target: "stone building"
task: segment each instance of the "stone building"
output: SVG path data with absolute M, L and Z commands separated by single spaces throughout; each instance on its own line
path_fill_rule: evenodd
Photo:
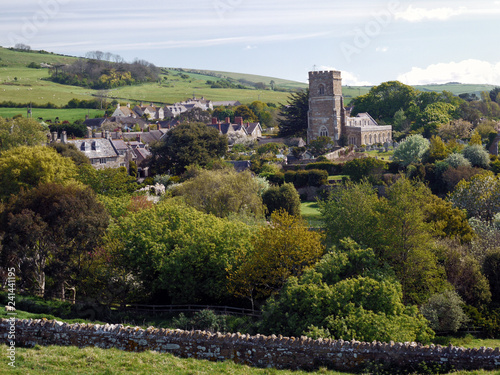
M 350 113 L 345 109 L 341 83 L 341 72 L 337 71 L 315 71 L 309 73 L 309 101 L 308 124 L 308 132 L 307 137 L 309 142 L 321 136 L 327 136 L 333 139 L 336 146 L 352 144 L 357 146 L 383 143 L 392 139 L 392 126 L 380 126 L 376 122 L 369 114 L 365 113 L 359 114 L 355 117 L 350 117 Z

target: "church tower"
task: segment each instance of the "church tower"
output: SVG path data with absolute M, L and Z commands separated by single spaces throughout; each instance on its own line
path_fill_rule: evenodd
M 342 93 L 341 80 L 341 71 L 314 71 L 309 73 L 309 98 L 308 129 L 307 138 L 309 142 L 320 136 L 327 136 L 333 139 L 336 145 L 339 145 L 339 141 L 345 129 L 346 122 L 346 118 Z

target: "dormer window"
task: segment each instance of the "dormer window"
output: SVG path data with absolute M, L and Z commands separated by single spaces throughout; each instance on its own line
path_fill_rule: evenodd
M 92 150 L 98 151 L 100 150 L 100 146 L 98 142 L 94 141 L 92 143 Z
M 90 150 L 90 146 L 88 142 L 82 142 L 81 147 L 80 146 L 81 151 L 86 152 L 84 151 L 88 151 Z

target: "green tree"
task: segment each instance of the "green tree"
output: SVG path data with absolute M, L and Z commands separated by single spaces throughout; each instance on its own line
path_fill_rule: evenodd
M 220 217 L 228 217 L 231 213 L 247 214 L 251 214 L 258 217 L 263 214 L 263 208 L 262 199 L 260 195 L 260 185 L 254 176 L 248 171 L 239 173 L 232 169 L 221 169 L 217 170 L 201 170 L 197 176 L 185 182 L 174 190 L 174 195 L 181 195 L 186 203 L 200 211 Z
M 445 160 L 444 158 L 444 162 L 453 168 L 464 167 L 471 167 L 471 164 L 469 160 L 465 158 L 462 154 L 456 153 L 451 153 Z
M 409 164 L 416 163 L 420 162 L 422 158 L 430 146 L 430 142 L 422 136 L 418 134 L 408 136 L 397 148 L 394 152 L 393 159 L 397 161 L 404 166 L 408 166 Z
M 488 168 L 489 164 L 489 154 L 482 145 L 474 144 L 465 147 L 462 153 L 463 153 L 464 157 L 469 160 L 473 167 Z
M 218 130 L 201 123 L 186 123 L 177 126 L 169 132 L 165 139 L 151 146 L 152 155 L 150 166 L 158 173 L 167 173 L 170 171 L 175 174 L 182 174 L 188 165 L 195 164 L 202 166 L 206 165 L 211 161 L 222 157 L 226 155 L 228 144 L 227 137 L 220 135 Z
M 348 182 L 344 185 L 336 188 L 332 190 L 327 200 L 319 202 L 320 210 L 325 227 L 328 243 L 334 245 L 339 243 L 342 238 L 350 237 L 361 246 L 372 246 L 377 235 L 376 230 L 377 220 L 376 207 L 378 203 L 378 197 L 372 185 L 366 181 L 359 183 Z
M 455 207 L 466 210 L 469 215 L 491 223 L 495 215 L 500 212 L 500 176 L 494 176 L 490 171 L 489 173 L 479 174 L 474 176 L 468 180 L 461 180 L 456 186 L 454 191 L 450 193 L 448 197 Z
M 256 122 L 258 121 L 258 117 L 256 115 L 248 106 L 244 105 L 240 105 L 235 108 L 235 117 L 242 117 L 243 121 Z
M 129 175 L 125 167 L 115 168 L 106 168 L 97 170 L 90 165 L 81 165 L 78 169 L 78 174 L 77 179 L 84 184 L 88 186 L 96 193 L 100 195 L 111 196 L 118 196 L 126 194 L 130 194 L 137 190 L 139 186 L 136 181 L 136 178 Z
M 403 109 L 401 108 L 394 114 L 392 124 L 393 122 L 393 127 L 395 131 L 400 131 L 400 132 L 408 130 L 410 125 L 408 120 L 405 114 Z
M 290 277 L 279 294 L 269 299 L 264 307 L 263 330 L 290 336 L 298 336 L 306 334 L 311 336 L 349 340 L 353 339 L 365 341 L 379 340 L 383 341 L 398 340 L 424 341 L 432 337 L 432 331 L 427 328 L 426 322 L 414 307 L 405 307 L 402 302 L 401 286 L 393 278 L 390 270 L 380 263 L 372 249 L 361 247 L 351 240 L 342 240 L 338 247 L 332 249 L 310 270 L 305 271 L 301 277 Z
M 21 117 L 12 119 L 5 119 L 0 116 L 0 153 L 9 149 L 20 146 L 30 146 L 41 145 L 44 141 L 47 142 L 47 137 L 48 129 L 43 127 L 40 123 L 32 119 L 26 119 Z
M 365 158 L 355 159 L 351 161 L 346 162 L 342 168 L 343 174 L 348 175 L 353 182 L 359 182 L 365 178 L 372 184 L 380 183 L 382 174 L 387 168 L 387 164 L 384 162 L 375 158 L 367 157 L 369 158 Z
M 332 140 L 330 137 L 324 136 L 320 136 L 310 142 L 307 146 L 307 148 L 314 154 L 312 155 L 318 156 L 322 155 L 328 152 L 333 146 Z
M 229 298 L 227 290 L 227 270 L 240 252 L 251 251 L 251 228 L 239 221 L 232 221 L 205 214 L 189 206 L 167 199 L 149 209 L 133 212 L 111 224 L 106 247 L 117 263 L 135 276 L 137 282 L 142 284 L 146 293 L 142 296 L 142 300 L 176 304 L 191 303 L 222 303 Z
M 262 198 L 263 202 L 267 209 L 267 212 L 269 216 L 275 211 L 284 210 L 290 215 L 296 216 L 300 215 L 301 209 L 301 203 L 299 194 L 292 183 L 285 183 L 280 186 L 272 186 L 263 193 Z
M 44 146 L 19 146 L 3 152 L 0 157 L 0 199 L 4 200 L 13 194 L 17 194 L 23 189 L 30 189 L 42 183 L 66 183 L 72 180 L 76 175 L 76 169 L 75 165 L 71 159 L 61 156 L 52 148 Z
M 64 292 L 67 286 L 78 288 L 81 275 L 86 263 L 90 261 L 95 249 L 104 233 L 108 224 L 108 215 L 91 190 L 73 184 L 65 186 L 59 184 L 47 183 L 27 191 L 12 199 L 1 216 L 2 226 L 5 230 L 3 243 L 2 258 L 11 266 L 15 266 L 24 285 L 31 290 L 39 289 L 43 295 L 47 284 L 53 290 Z
M 356 97 L 350 102 L 354 108 L 352 114 L 354 116 L 359 113 L 368 112 L 376 119 L 388 123 L 392 122 L 396 112 L 402 109 L 407 117 L 414 103 L 418 93 L 413 87 L 403 84 L 397 81 L 389 81 L 374 87 L 367 94 Z
M 463 304 L 463 301 L 457 293 L 453 291 L 447 291 L 442 293 L 436 294 L 431 297 L 428 302 L 421 307 L 421 312 L 430 323 L 431 328 L 437 331 L 455 332 L 465 324 L 468 319 L 462 308 Z
M 492 300 L 497 307 L 500 303 L 500 248 L 496 248 L 489 252 L 486 256 L 484 260 L 483 265 L 484 274 L 488 281 L 491 288 Z
M 291 94 L 287 104 L 282 106 L 278 122 L 279 130 L 279 136 L 282 137 L 294 137 L 293 136 L 305 138 L 307 134 L 308 122 L 309 100 L 309 90 L 305 90 Z
M 78 166 L 86 164 L 90 164 L 90 161 L 84 153 L 77 149 L 74 144 L 54 143 L 49 146 L 54 148 L 60 155 L 69 158 Z
M 428 151 L 428 155 L 425 160 L 430 163 L 434 163 L 437 161 L 445 159 L 450 153 L 446 145 L 443 141 L 439 136 L 432 136 L 430 139 L 430 146 Z

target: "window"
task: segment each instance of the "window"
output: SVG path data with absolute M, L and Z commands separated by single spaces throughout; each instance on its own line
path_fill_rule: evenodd
M 319 95 L 324 95 L 325 93 L 325 86 L 322 84 L 320 84 L 319 87 Z
M 107 159 L 105 158 L 101 158 L 100 161 L 101 164 L 106 164 Z
M 320 130 L 320 136 L 328 136 L 328 129 L 327 131 L 326 127 L 322 127 Z

